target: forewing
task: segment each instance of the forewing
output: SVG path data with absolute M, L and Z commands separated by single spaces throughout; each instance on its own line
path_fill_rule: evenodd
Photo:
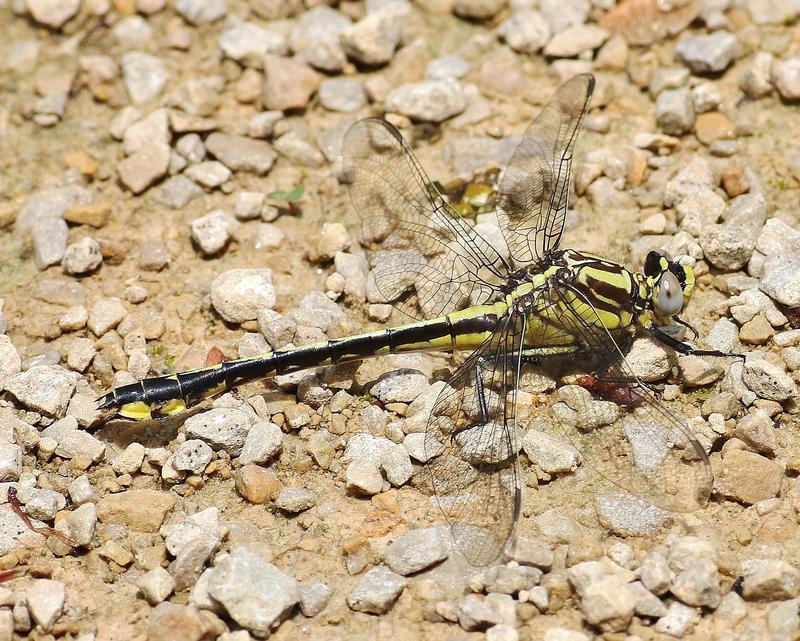
M 469 563 L 476 566 L 486 566 L 499 556 L 512 534 L 519 514 L 521 485 L 518 463 L 519 441 L 517 437 L 515 420 L 517 383 L 520 363 L 520 350 L 525 329 L 525 316 L 513 314 L 504 319 L 497 331 L 454 372 L 433 406 L 427 427 L 425 439 L 426 465 L 437 502 L 448 520 L 455 542 Z
M 581 291 L 566 286 L 549 288 L 538 309 L 546 315 L 554 310 L 564 331 L 574 336 L 585 350 L 577 356 L 601 365 L 594 373 L 610 388 L 619 387 L 616 397 L 630 399 L 636 408 L 620 406 L 611 401 L 595 399 L 587 389 L 576 385 L 565 385 L 558 389 L 548 420 L 538 421 L 537 426 L 560 440 L 567 440 L 580 452 L 583 464 L 591 467 L 616 486 L 666 510 L 678 512 L 692 511 L 705 504 L 711 492 L 713 477 L 705 450 L 689 427 L 686 419 L 668 410 L 634 374 L 613 336 L 600 322 L 596 309 Z
M 506 170 L 496 200 L 499 223 L 512 257 L 519 263 L 528 263 L 543 256 L 547 250 L 557 247 L 563 231 L 569 196 L 572 157 L 576 139 L 594 87 L 594 77 L 589 74 L 581 74 L 563 84 L 525 133 Z
M 373 286 L 383 301 L 391 303 L 408 315 L 417 318 L 432 318 L 464 306 L 488 301 L 507 271 L 505 262 L 486 240 L 445 201 L 426 175 L 409 147 L 395 127 L 382 119 L 368 118 L 354 123 L 345 136 L 343 146 L 344 169 L 352 202 L 362 221 L 362 240 L 367 246 L 372 269 L 369 286 Z

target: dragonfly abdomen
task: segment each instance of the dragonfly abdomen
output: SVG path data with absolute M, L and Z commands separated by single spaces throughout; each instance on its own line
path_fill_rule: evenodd
M 478 306 L 427 321 L 349 337 L 332 339 L 310 345 L 281 349 L 266 355 L 229 361 L 205 368 L 181 373 L 145 379 L 139 382 L 117 388 L 99 400 L 99 410 L 116 410 L 119 415 L 136 420 L 176 414 L 199 401 L 215 396 L 236 386 L 259 379 L 315 367 L 348 362 L 391 353 L 422 351 L 445 351 L 474 348 L 482 343 L 497 327 L 498 319 L 507 309 L 503 302 L 495 305 Z

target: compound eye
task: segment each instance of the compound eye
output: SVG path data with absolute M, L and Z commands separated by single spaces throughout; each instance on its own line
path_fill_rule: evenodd
M 661 278 L 659 285 L 659 290 L 656 302 L 657 311 L 664 316 L 672 316 L 681 311 L 684 301 L 684 295 L 677 277 L 671 272 L 665 272 Z

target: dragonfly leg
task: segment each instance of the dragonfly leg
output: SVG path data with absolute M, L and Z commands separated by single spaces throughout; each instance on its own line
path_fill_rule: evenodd
M 742 354 L 724 352 L 717 350 L 705 350 L 697 349 L 671 336 L 659 328 L 654 326 L 648 329 L 651 336 L 680 354 L 687 355 L 727 357 L 732 357 L 744 359 L 744 355 Z
M 467 425 L 456 429 L 451 433 L 450 438 L 451 444 L 454 444 L 456 436 L 475 427 L 483 426 L 489 423 L 489 410 L 487 400 L 486 402 L 485 388 L 483 380 L 483 369 L 481 363 L 481 358 L 476 362 L 476 392 L 482 419 L 480 423 Z

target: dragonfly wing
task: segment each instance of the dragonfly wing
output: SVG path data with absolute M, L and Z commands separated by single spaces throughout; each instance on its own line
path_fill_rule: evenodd
M 437 502 L 449 521 L 455 542 L 469 563 L 476 566 L 487 566 L 500 555 L 513 532 L 520 508 L 521 483 L 518 465 L 519 440 L 516 433 L 516 394 L 520 363 L 520 353 L 526 322 L 524 315 L 512 314 L 505 318 L 498 330 L 455 371 L 433 406 L 425 435 L 426 466 Z
M 353 205 L 362 219 L 362 240 L 368 247 L 375 287 L 383 299 L 413 318 L 430 318 L 450 312 L 465 304 L 478 304 L 489 300 L 508 269 L 505 262 L 486 240 L 446 202 L 425 173 L 408 145 L 396 128 L 384 120 L 369 117 L 353 124 L 345 135 L 343 146 L 344 171 Z
M 499 223 L 512 257 L 519 263 L 528 263 L 542 257 L 546 251 L 557 247 L 563 231 L 569 196 L 572 155 L 582 119 L 587 110 L 594 86 L 594 77 L 589 74 L 582 74 L 564 83 L 526 131 L 505 172 L 496 200 Z
M 554 436 L 565 438 L 580 452 L 583 464 L 590 466 L 618 487 L 666 510 L 678 512 L 692 511 L 707 503 L 713 484 L 713 477 L 706 452 L 684 417 L 666 408 L 635 375 L 611 332 L 604 326 L 591 302 L 581 291 L 567 286 L 547 290 L 538 309 L 546 314 L 553 310 L 557 311 L 560 325 L 585 348 L 577 358 L 590 359 L 600 368 L 593 372 L 610 389 L 617 387 L 616 399 L 630 399 L 636 409 L 621 407 L 614 402 L 594 399 L 587 389 L 578 385 L 566 385 L 559 388 L 550 418 L 536 424 L 545 431 L 554 430 Z

